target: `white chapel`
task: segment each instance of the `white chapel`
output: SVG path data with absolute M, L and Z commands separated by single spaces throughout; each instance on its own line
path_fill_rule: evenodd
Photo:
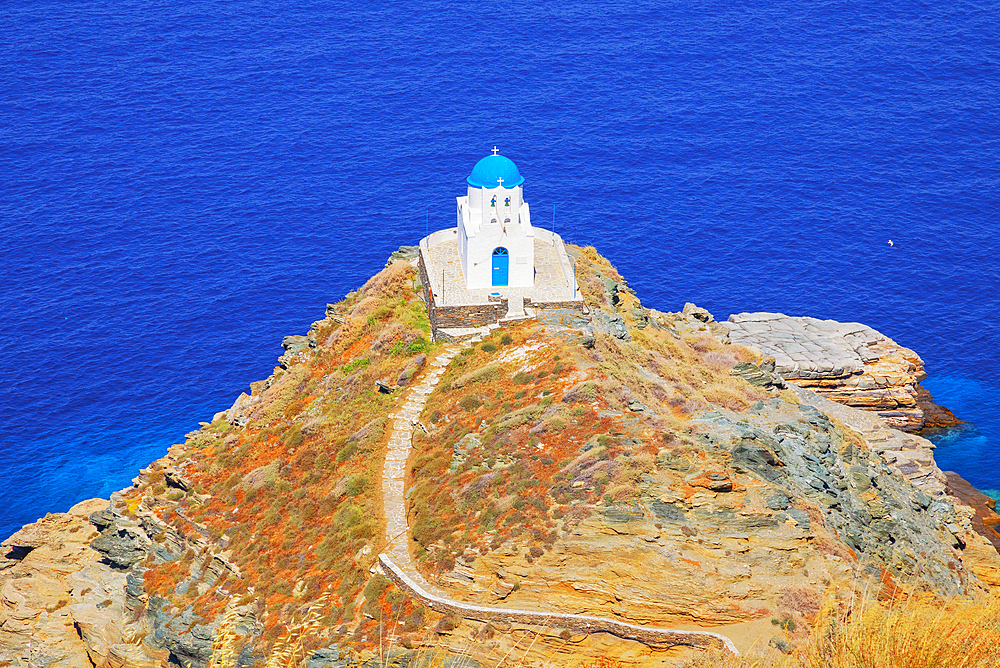
M 479 160 L 467 178 L 467 195 L 457 197 L 458 250 L 466 290 L 506 286 L 518 288 L 529 288 L 535 285 L 535 234 L 530 222 L 529 205 L 523 201 L 522 186 L 524 180 L 514 162 L 498 153 L 495 146 L 492 154 Z
M 498 152 L 496 146 L 491 153 L 477 162 L 466 180 L 465 195 L 457 197 L 457 226 L 430 233 L 420 241 L 417 262 L 434 336 L 458 337 L 520 319 L 535 317 L 539 310 L 564 309 L 583 310 L 584 303 L 576 281 L 574 265 L 560 236 L 552 230 L 532 227 L 528 204 L 523 201 L 522 187 L 524 180 L 514 162 Z

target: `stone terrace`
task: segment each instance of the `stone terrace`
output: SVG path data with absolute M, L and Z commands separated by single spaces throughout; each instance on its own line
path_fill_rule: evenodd
M 535 229 L 535 286 L 530 288 L 519 288 L 504 286 L 469 290 L 465 288 L 465 279 L 461 266 L 458 250 L 457 228 L 434 233 L 421 242 L 421 251 L 424 255 L 428 276 L 437 306 L 461 306 L 487 304 L 491 302 L 491 294 L 499 293 L 501 299 L 508 299 L 510 317 L 522 317 L 524 313 L 522 307 L 524 297 L 530 298 L 533 303 L 560 302 L 583 302 L 576 283 L 572 263 L 559 236 L 545 230 Z

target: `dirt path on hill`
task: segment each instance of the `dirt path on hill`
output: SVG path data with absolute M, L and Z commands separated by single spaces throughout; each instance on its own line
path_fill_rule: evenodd
M 383 469 L 383 503 L 386 525 L 387 551 L 379 555 L 379 562 L 385 576 L 433 609 L 483 621 L 502 621 L 507 623 L 530 624 L 567 629 L 581 633 L 603 632 L 652 645 L 726 648 L 735 654 L 739 654 L 731 640 L 721 634 L 705 631 L 688 631 L 640 626 L 606 618 L 564 613 L 531 611 L 475 605 L 451 599 L 445 592 L 429 583 L 417 570 L 409 552 L 410 532 L 407 521 L 405 498 L 405 479 L 406 463 L 412 447 L 412 434 L 427 398 L 454 357 L 467 345 L 458 344 L 448 346 L 431 361 L 421 380 L 403 393 L 400 408 L 392 415 L 393 425 Z

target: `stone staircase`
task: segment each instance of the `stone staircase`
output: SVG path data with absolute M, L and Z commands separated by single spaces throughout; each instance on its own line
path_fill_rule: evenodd
M 475 340 L 470 340 L 448 346 L 431 361 L 419 381 L 404 392 L 399 409 L 392 415 L 392 429 L 387 450 L 382 477 L 387 549 L 394 562 L 401 565 L 411 577 L 430 590 L 434 589 L 416 570 L 409 553 L 410 534 L 406 515 L 405 482 L 406 462 L 411 450 L 413 429 L 419 428 L 419 417 L 427 400 L 444 371 L 457 354 Z

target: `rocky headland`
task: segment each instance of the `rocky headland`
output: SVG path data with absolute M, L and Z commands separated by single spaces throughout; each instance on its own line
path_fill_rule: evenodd
M 276 371 L 136 476 L 132 487 L 29 524 L 4 542 L 0 570 L 0 665 L 66 667 L 305 665 L 309 668 L 411 665 L 450 655 L 471 666 L 500 663 L 515 650 L 521 662 L 575 665 L 611 658 L 631 666 L 684 665 L 707 647 L 792 651 L 829 596 L 895 597 L 905 589 L 949 598 L 994 592 L 1000 586 L 999 519 L 987 498 L 935 465 L 931 443 L 913 432 L 928 426 L 918 387 L 924 368 L 918 356 L 865 326 L 769 314 L 742 314 L 723 324 L 692 304 L 673 314 L 645 308 L 615 269 L 593 249 L 571 248 L 587 310 L 548 311 L 453 343 L 434 342 L 412 256 L 401 252 L 364 286 L 330 307 L 305 336 L 289 337 Z
M 926 377 L 923 361 L 917 354 L 870 327 L 857 323 L 844 323 L 807 317 L 792 317 L 779 313 L 737 313 L 721 324 L 729 330 L 730 338 L 734 344 L 752 347 L 761 351 L 769 368 L 783 378 L 840 403 L 875 412 L 891 427 L 911 432 L 960 424 L 950 411 L 933 403 L 930 393 L 918 384 Z

